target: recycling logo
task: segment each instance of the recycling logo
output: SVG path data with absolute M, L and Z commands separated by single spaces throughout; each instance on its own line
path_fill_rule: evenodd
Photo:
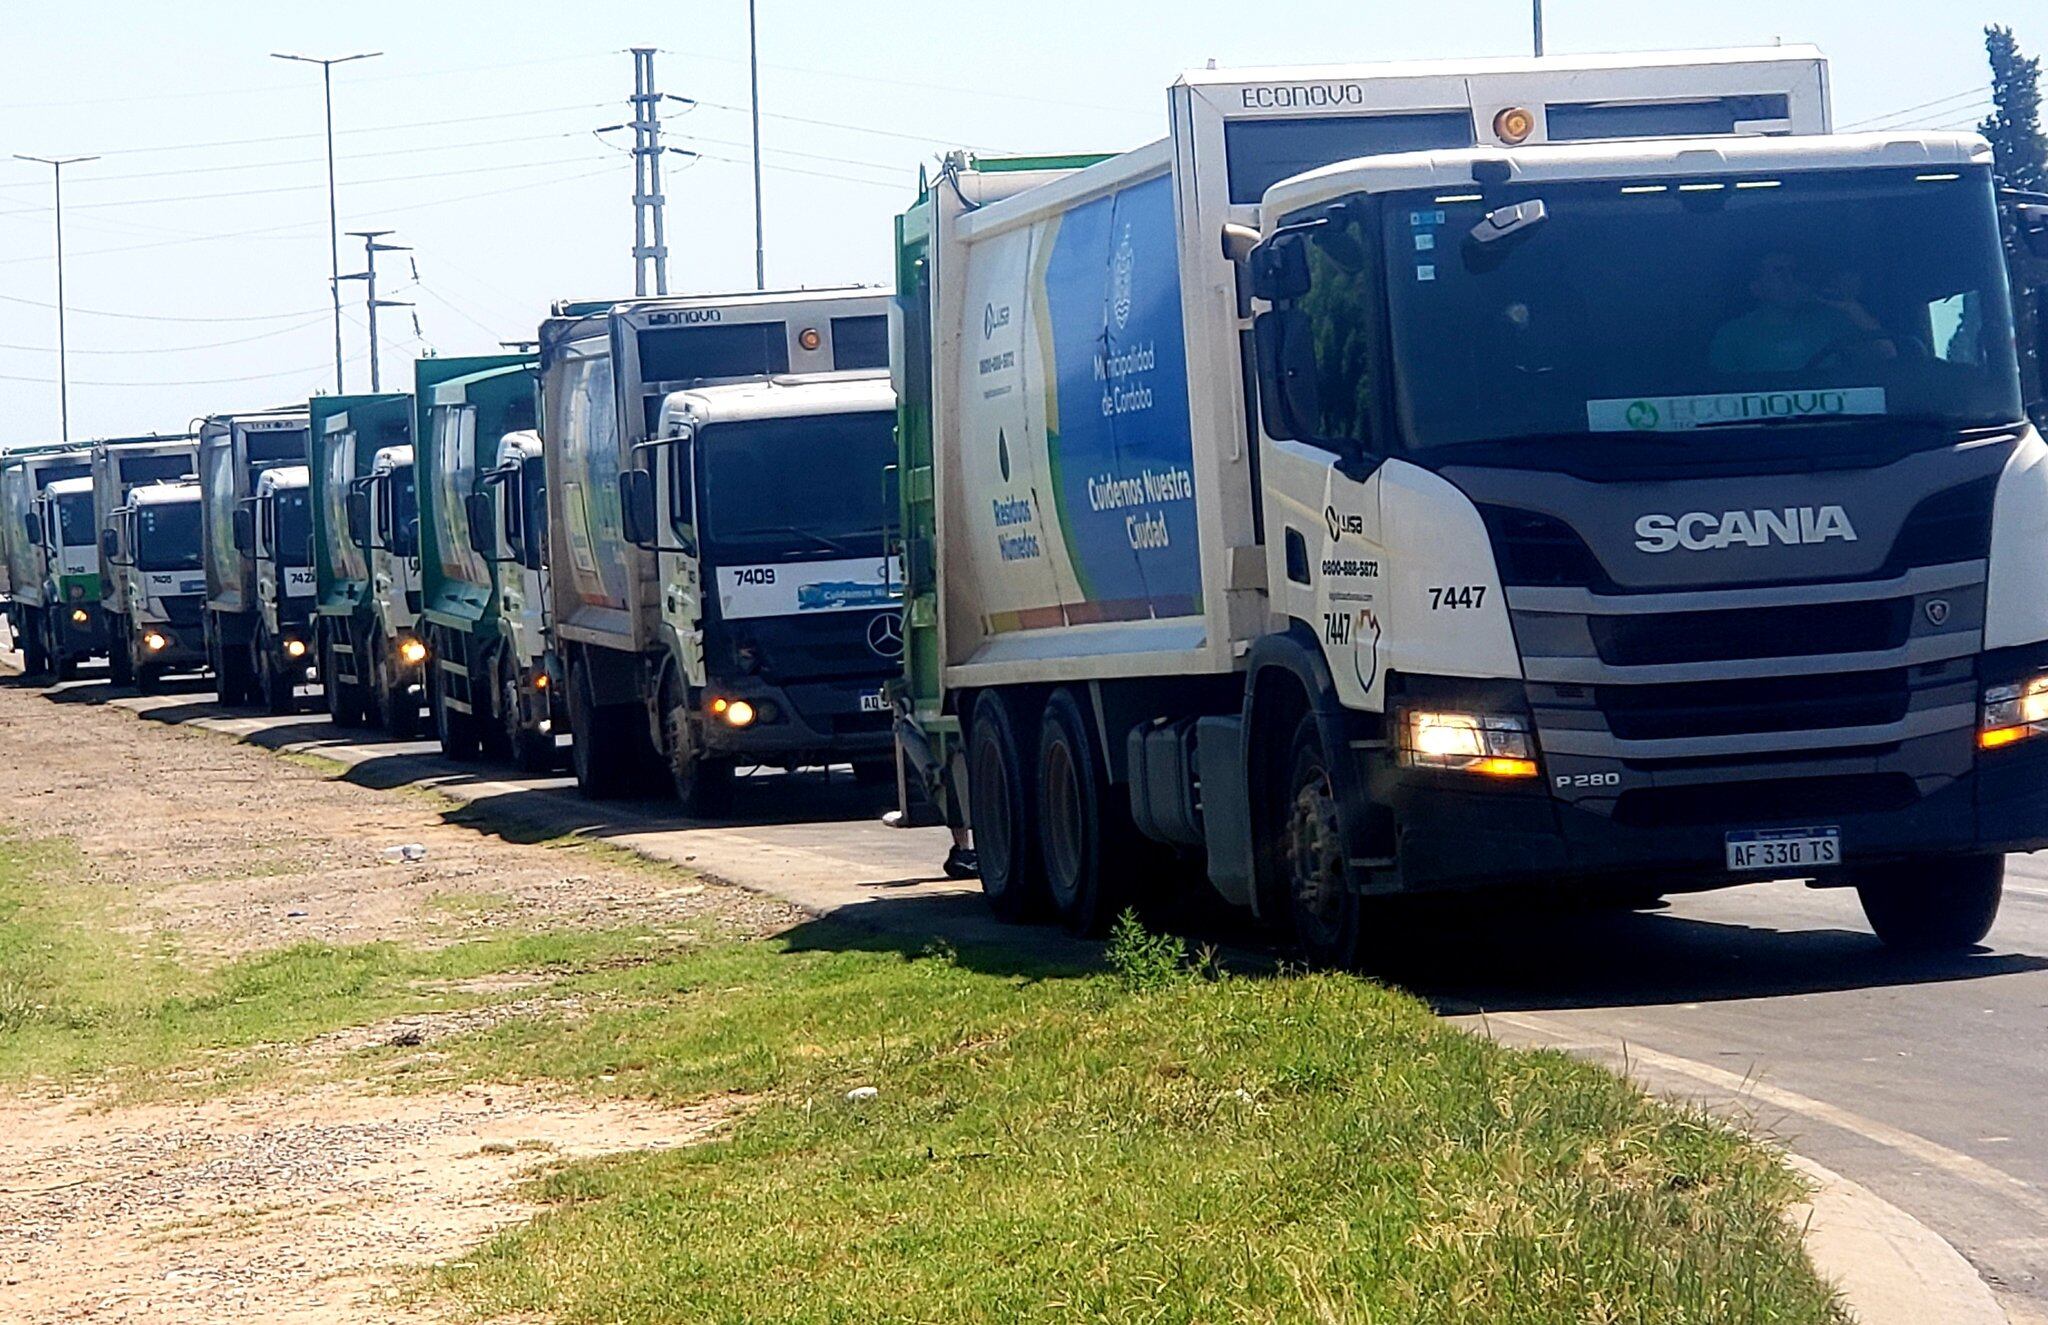
M 1629 425 L 1639 431 L 1651 431 L 1656 429 L 1661 421 L 1661 415 L 1657 408 L 1647 400 L 1637 400 L 1627 409 L 1626 418 Z

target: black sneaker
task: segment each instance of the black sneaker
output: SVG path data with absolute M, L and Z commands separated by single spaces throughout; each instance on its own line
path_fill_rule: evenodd
M 964 880 L 977 878 L 979 874 L 977 853 L 971 849 L 954 846 L 949 851 L 944 863 L 943 870 L 947 878 L 955 880 Z

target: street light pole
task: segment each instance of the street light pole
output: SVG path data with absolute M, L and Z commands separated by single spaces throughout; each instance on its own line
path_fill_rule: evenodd
M 765 290 L 765 254 L 763 220 L 760 99 L 758 68 L 758 43 L 756 21 L 756 0 L 748 1 L 750 83 L 752 123 L 752 153 L 756 242 L 756 262 L 757 290 Z
M 1533 0 L 1534 48 L 1535 57 L 1542 57 L 1545 53 L 1543 7 L 1542 0 Z
M 62 187 L 62 170 L 64 166 L 98 160 L 98 156 L 80 156 L 68 158 L 47 158 L 15 153 L 17 159 L 50 166 L 53 171 L 56 251 L 57 322 L 59 346 L 60 432 L 63 441 L 68 442 L 68 356 L 65 313 L 66 309 L 63 234 Z
M 336 394 L 344 392 L 340 280 L 338 257 L 338 210 L 336 192 L 331 72 L 334 65 L 376 57 L 382 52 L 370 52 L 330 58 L 311 57 L 285 53 L 272 53 L 274 58 L 318 65 L 322 68 L 325 115 L 326 153 L 330 223 L 330 286 L 332 298 Z

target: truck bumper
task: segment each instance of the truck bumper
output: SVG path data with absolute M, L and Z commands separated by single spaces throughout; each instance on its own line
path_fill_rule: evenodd
M 735 727 L 717 713 L 708 711 L 702 729 L 705 748 L 717 757 L 794 766 L 840 762 L 893 755 L 893 717 L 880 701 L 881 680 L 773 685 L 756 676 L 715 684 L 706 691 L 729 705 L 740 700 L 751 706 L 757 718 L 745 727 Z
M 165 623 L 141 622 L 136 625 L 134 653 L 141 665 L 161 671 L 198 670 L 206 665 L 207 655 L 203 630 L 200 626 L 178 627 Z M 153 636 L 165 641 L 160 648 L 149 648 L 149 641 Z
M 1679 814 L 1630 818 L 1555 798 L 1542 778 L 1516 788 L 1463 788 L 1448 776 L 1403 770 L 1392 775 L 1398 870 L 1390 889 L 1419 892 L 1476 889 L 1549 887 L 1594 895 L 1606 887 L 1652 888 L 1661 892 L 1697 891 L 1760 881 L 1773 875 L 1726 870 L 1725 835 L 1732 831 L 1819 826 L 1839 828 L 1844 866 L 1812 874 L 1818 883 L 1845 883 L 1856 866 L 1915 858 L 2024 852 L 2048 848 L 2048 735 L 1976 756 L 1966 773 L 1934 780 L 1932 790 L 1904 792 L 1890 803 L 1846 792 L 1834 806 L 1798 807 L 1799 793 L 1826 779 L 1786 779 L 1776 784 L 1790 813 Z M 1715 784 L 1749 803 L 1770 803 L 1773 783 Z
M 106 656 L 108 646 L 105 614 L 98 603 L 80 604 L 69 602 L 54 609 L 58 651 L 66 658 Z M 78 619 L 80 613 L 84 616 L 83 622 Z

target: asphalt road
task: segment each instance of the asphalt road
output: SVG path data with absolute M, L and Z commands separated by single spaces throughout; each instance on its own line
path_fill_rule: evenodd
M 1869 934 L 1853 894 L 1778 882 L 1679 898 L 1657 913 L 1467 919 L 1417 957 L 1400 979 L 1446 1014 L 1514 1043 L 1555 1046 L 1621 1065 L 1661 1091 L 1731 1114 L 1883 1196 L 1944 1235 L 1976 1266 L 2016 1322 L 2048 1323 L 2048 858 L 2012 858 L 2003 913 L 1984 948 L 1963 958 L 1894 957 Z M 1087 954 L 1050 930 L 1005 928 L 988 917 L 973 889 L 937 877 L 947 840 L 942 830 L 893 831 L 877 822 L 889 799 L 841 774 L 746 778 L 734 822 L 691 825 L 654 803 L 587 804 L 565 779 L 522 779 L 488 767 L 451 765 L 430 745 L 337 731 L 322 715 L 275 718 L 219 711 L 202 687 L 142 700 L 88 678 L 52 691 L 55 702 L 117 703 L 152 721 L 205 724 L 266 745 L 310 750 L 351 765 L 351 778 L 378 786 L 433 784 L 468 804 L 462 817 L 491 832 L 592 832 L 917 943 L 941 933 L 956 943 L 990 941 Z M 1197 915 L 1203 938 L 1257 946 L 1240 921 Z

